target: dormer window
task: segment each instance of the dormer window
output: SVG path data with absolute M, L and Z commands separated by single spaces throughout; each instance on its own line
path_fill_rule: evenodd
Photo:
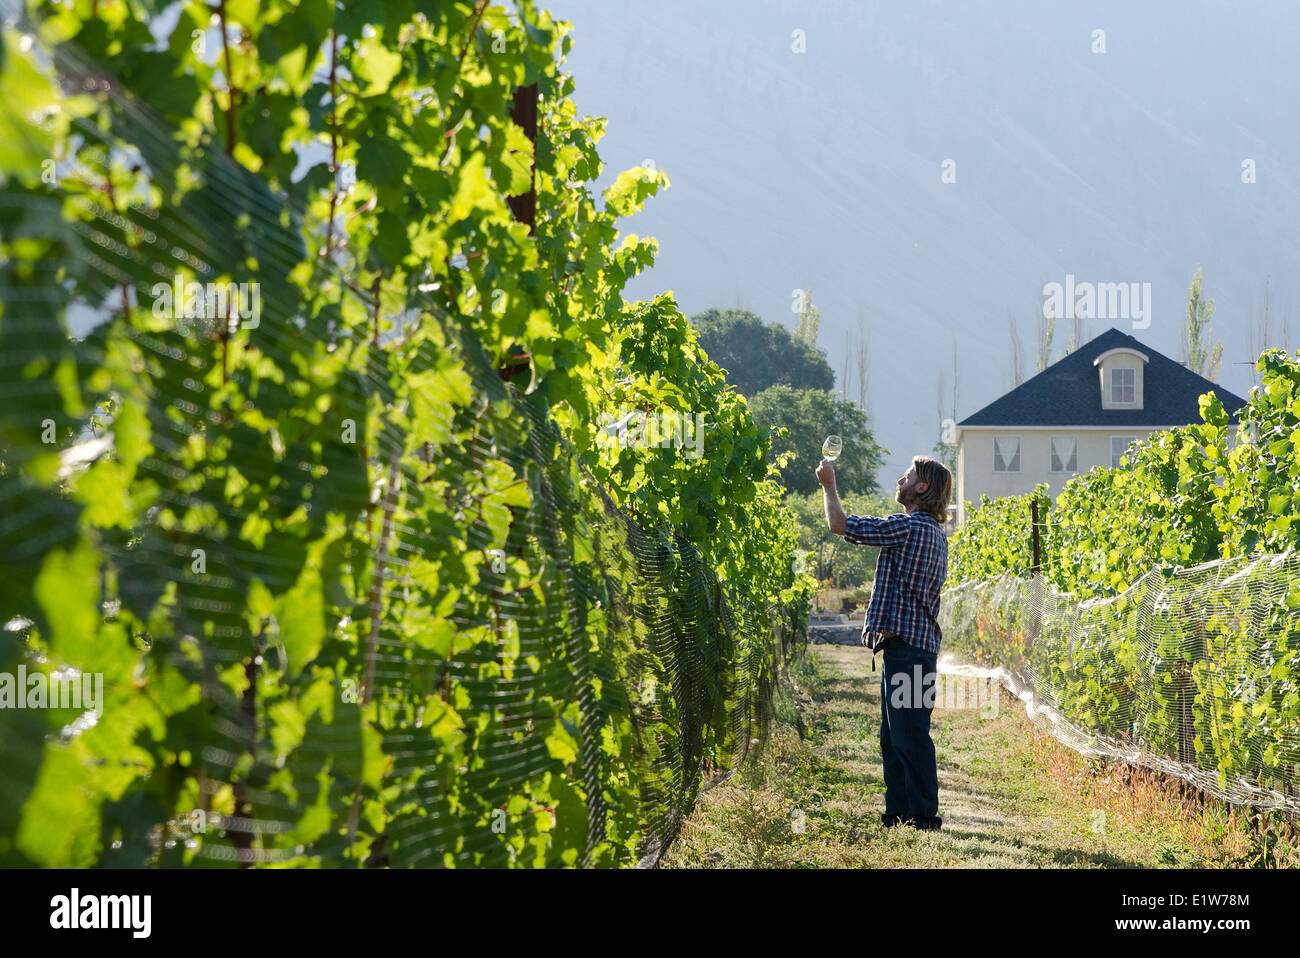
M 1136 402 L 1136 369 L 1131 367 L 1117 367 L 1110 370 L 1111 403 L 1118 405 L 1130 405 Z
M 1144 373 L 1150 358 L 1139 350 L 1126 346 L 1119 346 L 1104 351 L 1093 360 L 1093 365 L 1098 367 L 1101 409 L 1132 411 L 1144 409 L 1145 390 Z

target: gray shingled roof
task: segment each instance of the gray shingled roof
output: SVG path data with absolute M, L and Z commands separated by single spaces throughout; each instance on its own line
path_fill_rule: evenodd
M 1113 327 L 956 425 L 961 426 L 1170 426 L 1201 423 L 1198 397 L 1209 390 L 1215 392 L 1228 412 L 1230 422 L 1236 422 L 1235 414 L 1247 401 L 1212 382 Z M 1099 374 L 1092 361 L 1105 351 L 1121 346 L 1137 349 L 1149 357 L 1144 374 L 1144 409 L 1102 409 Z

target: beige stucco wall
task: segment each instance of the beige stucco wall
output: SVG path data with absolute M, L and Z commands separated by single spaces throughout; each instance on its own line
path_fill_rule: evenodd
M 1029 494 L 1038 483 L 1048 483 L 1050 496 L 1055 497 L 1074 473 L 1054 473 L 1050 471 L 1050 442 L 1052 437 L 1072 437 L 1077 439 L 1077 460 L 1078 474 L 1098 465 L 1110 466 L 1110 437 L 1115 436 L 1145 437 L 1158 430 L 1150 428 L 1060 429 L 988 428 L 965 427 L 961 430 L 958 452 L 958 524 L 964 521 L 966 501 L 977 509 L 981 494 L 994 497 Z M 993 440 L 995 436 L 1019 436 L 1021 459 L 1019 472 L 994 472 Z

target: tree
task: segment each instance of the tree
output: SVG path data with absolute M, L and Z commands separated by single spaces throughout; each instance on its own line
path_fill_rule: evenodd
M 782 503 L 795 515 L 798 532 L 798 547 L 810 557 L 809 570 L 818 581 L 838 589 L 862 587 L 872 582 L 879 548 L 847 543 L 842 537 L 833 534 L 827 529 L 821 492 L 815 491 L 806 494 L 788 493 Z M 874 493 L 869 495 L 849 495 L 842 500 L 847 514 L 882 516 L 902 511 L 902 506 L 887 493 Z
M 1056 319 L 1054 311 L 1049 310 L 1046 316 L 1040 308 L 1038 316 L 1038 344 L 1037 371 L 1042 372 L 1050 362 L 1050 352 L 1054 336 Z
M 1214 300 L 1204 299 L 1202 291 L 1202 269 L 1198 266 L 1192 279 L 1187 306 L 1187 324 L 1183 340 L 1185 361 L 1188 368 L 1212 381 L 1217 380 L 1222 354 L 1222 343 L 1210 344 L 1210 319 L 1214 311 Z
M 1024 383 L 1024 352 L 1019 332 L 1013 315 L 1009 311 L 1008 316 L 1011 345 L 1012 389 Z
M 857 330 L 845 330 L 842 371 L 840 382 L 840 392 L 843 398 L 850 399 L 854 394 L 853 386 L 856 385 L 856 401 L 869 420 L 871 419 L 868 383 L 868 374 L 870 363 L 869 340 L 864 321 L 859 313 Z
M 869 351 L 869 337 L 864 333 L 860 322 L 857 338 L 855 355 L 858 378 L 858 403 L 867 419 L 871 421 L 871 416 L 868 387 Z
M 839 381 L 841 399 L 849 399 L 850 363 L 850 358 L 852 354 L 852 336 L 850 331 L 846 329 L 845 334 L 842 358 L 842 369 Z
M 815 348 L 819 332 L 821 318 L 820 313 L 813 303 L 811 290 L 801 291 L 798 325 L 794 334 L 795 338 Z
M 1271 282 L 1266 279 L 1262 305 L 1257 316 L 1252 305 L 1252 321 L 1249 328 L 1248 353 L 1250 357 L 1257 357 L 1267 348 L 1273 344 L 1273 308 L 1271 292 Z M 1255 362 L 1248 363 L 1252 369 L 1254 383 L 1259 384 L 1259 373 L 1254 370 Z
M 777 323 L 766 323 L 758 316 L 746 310 L 710 308 L 692 317 L 691 322 L 697 331 L 700 344 L 711 359 L 727 372 L 727 379 L 743 396 L 750 397 L 775 384 L 784 384 L 797 389 L 833 389 L 835 384 L 834 372 L 825 356 L 819 349 L 793 337 L 786 328 Z
M 1070 337 L 1065 350 L 1066 355 L 1070 354 L 1082 345 L 1085 340 L 1085 324 L 1084 317 L 1080 314 L 1078 302 L 1072 307 L 1072 325 Z
M 815 470 L 819 461 L 822 442 L 827 435 L 840 435 L 844 441 L 843 455 L 835 464 L 838 489 L 858 494 L 869 494 L 880 489 L 874 478 L 888 452 L 879 445 L 868 427 L 865 415 L 855 403 L 839 399 L 830 391 L 814 389 L 799 390 L 778 383 L 750 398 L 749 405 L 755 422 L 761 429 L 786 430 L 786 434 L 773 436 L 771 455 L 779 468 L 782 483 L 788 491 L 805 494 L 817 490 Z
M 943 426 L 945 419 L 956 421 L 959 392 L 956 337 L 953 332 L 952 355 L 953 365 L 952 396 L 949 416 L 944 416 L 944 375 L 942 370 L 938 372 L 936 387 L 937 417 L 939 421 L 940 435 L 931 452 L 932 456 L 945 464 L 955 476 L 956 468 L 956 446 L 946 443 Z

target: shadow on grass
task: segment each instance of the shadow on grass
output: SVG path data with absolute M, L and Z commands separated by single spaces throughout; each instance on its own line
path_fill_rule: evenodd
M 1022 840 L 1011 835 L 997 835 L 986 831 L 945 827 L 940 833 L 954 838 L 982 842 L 992 842 L 1005 847 L 1011 847 L 1044 856 L 1059 864 L 1076 867 L 1085 864 L 1101 867 L 1135 869 L 1146 868 L 1146 865 L 1102 851 L 1087 851 L 1075 848 L 1054 848 Z

